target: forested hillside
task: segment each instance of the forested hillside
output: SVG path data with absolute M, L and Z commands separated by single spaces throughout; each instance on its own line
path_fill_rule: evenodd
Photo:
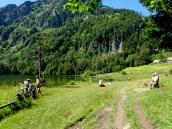
M 73 15 L 69 12 L 65 11 L 63 7 L 66 2 L 63 0 L 46 0 L 48 1 L 26 2 L 20 6 L 10 5 L 0 9 L 0 13 L 3 17 L 0 21 L 0 73 L 29 74 L 36 74 L 38 70 L 38 60 L 40 48 L 42 52 L 42 70 L 47 74 L 80 74 L 84 73 L 91 74 L 101 73 L 117 71 L 129 66 L 135 66 L 149 63 L 151 60 L 150 54 L 158 47 L 157 45 L 149 42 L 142 31 L 148 26 L 149 18 L 143 16 L 131 10 L 118 10 L 102 6 L 95 14 L 86 15 L 84 14 L 80 15 L 75 14 Z M 9 10 L 15 10 L 12 12 Z

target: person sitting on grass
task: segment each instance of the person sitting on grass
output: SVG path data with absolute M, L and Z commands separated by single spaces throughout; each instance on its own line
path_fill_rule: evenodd
M 27 93 L 29 89 L 29 85 L 31 84 L 31 79 L 26 79 L 28 80 L 24 80 L 24 91 L 25 89 Z
M 105 83 L 104 85 L 103 80 L 99 80 L 99 86 L 101 87 L 105 87 Z
M 27 79 L 26 81 L 25 79 L 23 86 L 25 86 L 21 89 L 23 89 L 26 96 L 29 96 L 33 98 L 36 98 L 36 89 L 35 85 L 31 83 L 31 79 Z
M 150 90 L 151 89 L 158 88 L 159 86 L 159 75 L 156 73 L 155 72 L 152 76 L 152 80 L 149 85 Z

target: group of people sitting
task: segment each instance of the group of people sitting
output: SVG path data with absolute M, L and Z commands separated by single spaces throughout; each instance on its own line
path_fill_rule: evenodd
M 151 81 L 148 86 L 148 84 L 145 84 L 149 87 L 148 88 L 152 89 L 160 87 L 159 86 L 159 75 L 157 73 L 153 73 Z M 99 80 L 99 85 L 100 87 L 104 87 L 107 85 L 102 81 L 104 80 Z M 113 83 L 109 82 L 108 81 L 109 85 L 113 85 L 111 84 Z
M 99 80 L 99 87 L 112 86 L 112 82 L 107 82 L 105 84 L 103 80 Z
M 41 87 L 44 86 L 45 86 L 46 82 L 44 76 L 41 76 L 39 79 L 39 76 L 36 76 L 36 83 L 34 83 L 36 84 L 32 83 L 31 79 L 26 79 L 22 85 L 22 89 L 21 87 L 22 93 L 26 96 L 31 96 L 32 98 L 36 98 L 37 90 L 38 92 L 38 93 L 41 97 L 42 95 Z

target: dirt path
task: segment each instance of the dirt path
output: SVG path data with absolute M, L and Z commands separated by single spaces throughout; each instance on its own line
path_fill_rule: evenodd
M 127 119 L 125 110 L 127 98 L 127 96 L 124 91 L 124 93 L 121 96 L 119 102 L 116 117 L 115 121 L 113 122 L 112 129 L 129 129 L 130 127 L 130 123 L 127 122 Z M 112 115 L 113 101 L 112 102 L 98 113 L 91 117 L 95 117 L 98 116 L 98 119 L 96 123 L 95 124 L 94 129 L 109 129 L 109 123 L 112 118 Z M 145 116 L 140 105 L 140 103 L 139 99 L 137 99 L 134 104 L 134 108 L 136 112 L 137 116 L 138 119 L 143 129 L 155 129 L 155 128 L 151 123 L 149 119 Z M 140 88 L 133 90 L 138 93 L 143 93 L 149 91 L 149 89 L 147 88 Z M 74 124 L 67 128 L 68 129 L 83 129 L 85 128 L 81 125 L 76 125 Z M 82 122 L 82 121 L 83 120 L 79 121 Z
M 121 96 L 118 106 L 116 117 L 115 122 L 113 124 L 113 129 L 126 129 L 130 128 L 130 124 L 126 122 L 126 118 L 125 107 L 127 98 L 127 94 L 126 96 L 125 94 Z
M 137 88 L 133 90 L 138 93 L 143 93 L 151 90 L 148 88 Z
M 108 122 L 110 121 L 112 112 L 112 105 L 114 104 L 110 104 L 110 105 L 104 108 L 99 114 L 99 118 L 96 123 L 95 126 L 95 128 L 93 129 L 109 129 L 109 124 L 108 126 L 109 123 Z
M 140 105 L 140 103 L 139 99 L 137 99 L 134 104 L 134 108 L 136 112 L 137 116 L 138 119 L 143 129 L 155 129 L 155 128 L 152 124 L 150 120 L 146 117 Z
M 84 119 L 80 121 L 79 122 L 82 122 L 87 121 L 89 119 L 93 118 L 98 117 L 98 119 L 94 126 L 94 129 L 109 129 L 109 123 L 107 122 L 110 122 L 112 113 L 112 108 L 113 102 L 111 102 L 110 105 L 107 106 L 98 113 L 95 114 L 86 119 Z M 65 129 L 84 129 L 84 126 L 83 128 L 82 123 L 79 125 L 77 123 L 78 123 L 77 121 L 75 125 L 74 123 Z

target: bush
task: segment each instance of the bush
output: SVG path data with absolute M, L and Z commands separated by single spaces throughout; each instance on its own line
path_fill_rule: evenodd
M 122 75 L 126 75 L 127 73 L 124 71 L 121 72 Z
M 86 70 L 83 75 L 85 77 L 94 76 L 96 74 L 92 71 L 88 70 Z
M 172 69 L 170 69 L 169 72 L 169 74 L 172 74 Z
M 68 84 L 71 85 L 75 85 L 77 84 L 73 81 L 72 81 Z
M 20 100 L 19 102 L 19 100 L 17 101 L 13 104 L 8 106 L 3 109 L 0 110 L 0 120 L 1 120 L 6 117 L 17 112 L 18 111 L 22 109 L 30 108 L 32 106 L 31 99 L 29 98 L 25 98 L 24 100 Z
M 114 79 L 109 77 L 105 79 L 107 82 L 112 82 L 113 80 Z

